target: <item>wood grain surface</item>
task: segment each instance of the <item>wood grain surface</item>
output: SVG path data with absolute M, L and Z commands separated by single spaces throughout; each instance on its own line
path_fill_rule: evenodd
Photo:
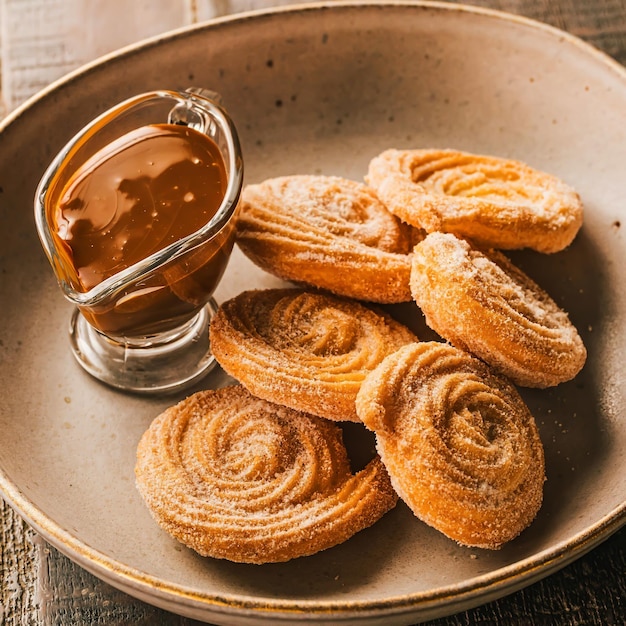
M 0 116 L 12 109 L 29 96 L 72 69 L 96 57 L 133 41 L 173 28 L 232 12 L 286 3 L 274 0 L 187 0 L 152 2 L 144 0 L 0 0 L 1 84 Z M 86 572 L 51 547 L 0 499 L 0 623 L 7 626 L 84 624 L 189 625 L 198 622 L 168 613 L 138 601 L 114 589 Z M 519 626 L 532 624 L 547 625 L 591 625 L 606 626 L 626 624 L 626 528 L 623 528 L 594 550 L 553 575 L 512 595 L 451 617 L 430 622 L 431 626 L 464 626 L 472 624 Z M 582 38 L 626 65 L 626 5 L 624 0 L 474 0 L 474 5 L 520 14 L 555 26 Z

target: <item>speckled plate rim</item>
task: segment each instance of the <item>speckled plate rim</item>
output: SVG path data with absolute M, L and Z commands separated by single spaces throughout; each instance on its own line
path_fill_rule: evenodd
M 140 570 L 120 563 L 88 545 L 50 520 L 42 510 L 26 496 L 0 466 L 0 489 L 3 498 L 48 542 L 69 558 L 105 582 L 147 603 L 197 619 L 215 619 L 220 615 L 232 617 L 258 616 L 259 621 L 265 618 L 280 622 L 293 619 L 320 622 L 327 620 L 346 622 L 356 619 L 395 617 L 396 621 L 404 615 L 421 621 L 453 614 L 499 598 L 536 582 L 584 555 L 626 524 L 626 501 L 585 530 L 530 557 L 461 583 L 417 593 L 394 596 L 381 601 L 260 600 L 254 596 L 202 593 L 146 574 Z M 114 51 L 91 62 L 55 81 L 22 104 L 0 122 L 0 133 L 27 113 L 34 105 L 54 92 L 115 60 L 185 36 L 192 32 L 214 29 L 232 21 L 253 20 L 260 16 L 363 6 L 414 6 L 465 14 L 483 15 L 503 22 L 520 24 L 543 32 L 576 47 L 618 75 L 626 87 L 626 68 L 606 54 L 567 32 L 529 18 L 491 9 L 443 2 L 382 0 L 362 1 L 340 0 L 336 2 L 312 2 L 239 13 L 172 30 Z

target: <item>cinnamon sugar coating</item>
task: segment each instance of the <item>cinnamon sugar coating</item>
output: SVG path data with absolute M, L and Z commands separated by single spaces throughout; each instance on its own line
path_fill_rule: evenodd
M 541 506 L 545 476 L 543 447 L 533 417 L 512 384 L 492 373 L 486 364 L 457 348 L 439 342 L 423 342 L 405 346 L 385 359 L 364 381 L 356 401 L 359 418 L 376 434 L 377 450 L 391 477 L 392 483 L 401 498 L 421 520 L 463 545 L 494 549 L 513 539 L 532 522 Z
M 339 426 L 328 421 L 272 404 L 252 396 L 241 386 L 196 393 L 158 416 L 143 435 L 137 449 L 136 478 L 137 486 L 152 515 L 161 527 L 182 543 L 204 556 L 256 564 L 285 561 L 317 552 L 341 543 L 375 522 L 397 503 L 397 498 L 381 461 L 377 456 L 362 470 L 353 475 Z
M 318 176 L 302 175 L 275 178 L 244 187 L 237 229 L 237 242 L 240 248 L 255 264 L 272 274 L 284 279 L 330 291 L 336 294 L 379 303 L 405 302 L 411 300 L 408 284 L 410 269 L 410 254 L 415 231 L 389 212 L 371 189 L 361 183 L 334 176 Z
M 270 289 L 255 291 L 246 291 L 221 305 L 210 326 L 211 351 L 224 370 L 240 382 L 258 397 L 336 421 L 358 421 L 353 403 L 363 378 L 389 354 L 402 345 L 417 340 L 412 332 L 386 314 L 372 310 L 355 301 L 325 294 L 296 289 Z
M 430 327 L 454 345 L 469 351 L 521 386 L 545 388 L 570 380 L 578 373 L 585 363 L 587 352 L 580 336 L 566 314 L 547 293 L 498 251 L 480 251 L 451 234 L 431 233 L 415 247 L 411 277 L 411 288 L 415 302 L 421 308 Z
M 390 211 L 406 222 L 430 232 L 449 232 L 471 240 L 479 246 L 502 249 L 531 248 L 544 253 L 557 252 L 569 245 L 582 225 L 583 208 L 578 194 L 561 180 L 518 161 L 451 150 L 430 149 L 416 150 L 401 150 L 389 149 L 370 161 L 366 182 L 374 189 Z

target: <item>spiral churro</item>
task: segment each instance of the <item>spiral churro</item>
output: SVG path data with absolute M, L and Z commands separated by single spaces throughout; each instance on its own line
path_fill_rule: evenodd
M 222 367 L 254 394 L 267 400 L 333 420 L 358 421 L 353 403 L 363 378 L 386 356 L 402 345 L 416 340 L 415 335 L 404 326 L 387 315 L 373 310 L 351 300 L 297 289 L 270 289 L 257 291 L 247 291 L 222 304 L 210 326 L 210 337 L 213 354 Z
M 397 498 L 378 456 L 359 472 L 352 474 L 339 427 L 331 422 L 270 403 L 252 396 L 240 385 L 213 391 L 199 392 L 167 410 L 155 419 L 143 436 L 137 450 L 136 481 L 140 492 L 157 523 L 175 538 L 201 555 L 247 563 L 280 562 L 315 553 L 343 542 L 359 531 L 371 525 L 396 504 Z
M 462 350 L 437 342 L 423 342 L 405 346 L 385 359 L 365 380 L 358 394 L 356 404 L 359 417 L 376 435 L 377 449 L 390 475 L 394 488 L 417 517 L 463 545 L 494 549 L 516 537 L 534 518 L 542 503 L 545 474 L 543 449 L 533 417 L 512 384 L 491 373 L 487 365 Z

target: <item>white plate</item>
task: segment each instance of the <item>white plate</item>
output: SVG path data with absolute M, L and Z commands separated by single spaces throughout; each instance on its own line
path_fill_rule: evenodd
M 218 624 L 257 624 L 284 620 L 323 623 L 405 624 L 451 613 L 496 598 L 537 580 L 591 548 L 626 521 L 625 319 L 626 71 L 608 58 L 566 34 L 523 19 L 459 6 L 351 3 L 312 6 L 245 15 L 179 31 L 115 54 L 73 75 L 29 102 L 4 124 L 0 145 L 0 282 L 1 317 L 0 326 L 0 486 L 6 498 L 49 542 L 100 578 L 145 601 L 188 616 Z M 585 225 L 572 247 L 554 256 L 518 253 L 512 256 L 570 312 L 589 349 L 589 362 L 577 380 L 552 390 L 523 392 L 539 424 L 547 455 L 546 501 L 536 521 L 521 537 L 497 552 L 464 549 L 417 521 L 402 505 L 347 543 L 314 556 L 279 565 L 249 566 L 201 558 L 168 537 L 153 522 L 134 488 L 133 468 L 136 442 L 151 420 L 176 398 L 149 399 L 125 395 L 102 386 L 81 371 L 71 358 L 65 331 L 69 312 L 38 243 L 31 214 L 34 188 L 50 158 L 81 125 L 108 106 L 132 94 L 157 87 L 180 88 L 199 84 L 220 91 L 241 133 L 248 183 L 281 174 L 318 172 L 362 179 L 369 159 L 386 147 L 449 147 L 516 158 L 560 176 L 579 190 L 586 207 Z M 249 287 L 276 284 L 237 254 L 217 294 L 219 301 Z M 414 307 L 398 307 L 396 311 L 423 331 L 423 322 Z M 226 379 L 218 371 L 204 382 L 208 386 L 222 384 Z

